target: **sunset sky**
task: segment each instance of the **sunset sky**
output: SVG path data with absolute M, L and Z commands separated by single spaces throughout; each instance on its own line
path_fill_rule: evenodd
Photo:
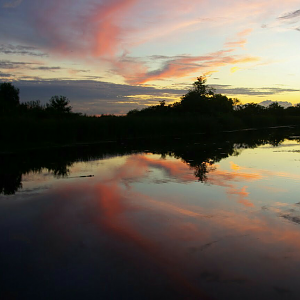
M 171 103 L 178 100 L 185 94 L 197 77 L 203 75 L 207 76 L 207 83 L 215 88 L 218 93 L 237 98 L 243 102 L 286 101 L 293 103 L 300 103 L 300 0 L 189 0 L 151 0 L 0 0 L 0 82 L 11 81 L 19 88 L 21 101 L 40 100 L 44 104 L 52 95 L 63 95 L 69 98 L 74 109 L 88 114 L 117 113 L 125 113 L 132 109 L 157 104 L 161 100 Z

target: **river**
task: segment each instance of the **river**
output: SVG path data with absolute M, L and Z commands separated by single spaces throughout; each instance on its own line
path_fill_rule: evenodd
M 156 143 L 143 142 L 132 145 L 126 141 L 122 144 L 80 149 L 68 148 L 5 156 L 1 158 L 0 191 L 0 244 L 1 250 L 0 265 L 1 299 L 245 299 L 300 299 L 299 279 L 300 275 L 300 143 L 296 128 L 288 133 L 280 131 L 258 136 L 257 132 L 245 132 L 238 137 L 232 133 L 217 139 L 201 137 L 191 138 L 176 138 L 169 142 L 162 140 Z

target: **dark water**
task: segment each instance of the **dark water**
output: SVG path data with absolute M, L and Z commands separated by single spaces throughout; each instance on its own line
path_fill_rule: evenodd
M 0 185 L 0 248 L 0 299 L 300 299 L 299 279 L 300 275 L 300 146 L 296 128 L 288 133 L 280 130 L 270 133 L 245 132 L 239 135 L 233 133 L 217 138 L 179 138 L 152 142 L 140 141 L 134 145 L 126 142 L 120 145 L 43 150 L 1 157 Z

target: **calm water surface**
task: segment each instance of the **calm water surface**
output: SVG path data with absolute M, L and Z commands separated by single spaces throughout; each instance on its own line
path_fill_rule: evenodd
M 0 259 L 1 299 L 300 299 L 300 199 L 299 195 L 300 171 L 300 144 L 292 139 L 287 139 L 276 147 L 266 144 L 253 148 L 243 148 L 243 144 L 232 144 L 229 150 L 223 145 L 213 144 L 209 146 L 218 150 L 218 155 L 208 155 L 200 162 L 195 160 L 200 150 L 187 151 L 189 159 L 170 151 L 162 155 L 151 151 L 136 151 L 130 154 L 97 159 L 69 164 L 63 174 L 51 171 L 47 168 L 23 173 L 21 185 L 14 193 L 1 193 L 0 198 L 0 213 L 1 255 Z

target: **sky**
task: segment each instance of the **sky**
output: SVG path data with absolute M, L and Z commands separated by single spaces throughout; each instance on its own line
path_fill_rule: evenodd
M 199 76 L 206 76 L 208 85 L 215 88 L 216 92 L 239 99 L 242 103 L 280 101 L 294 104 L 300 102 L 300 0 L 189 0 L 54 0 L 0 0 L 0 82 L 11 82 L 20 89 L 20 102 L 35 100 L 45 103 L 54 95 L 62 95 L 68 97 L 74 111 L 81 112 L 91 115 L 110 114 L 124 114 L 130 110 L 158 104 L 162 99 L 168 104 L 177 101 L 188 91 Z

